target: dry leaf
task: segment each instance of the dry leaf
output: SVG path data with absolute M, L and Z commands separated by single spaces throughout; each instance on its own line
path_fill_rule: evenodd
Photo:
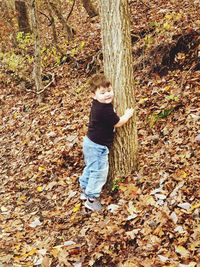
M 107 210 L 108 210 L 112 213 L 116 213 L 119 208 L 119 205 L 114 204 L 110 204 L 107 208 Z
M 51 264 L 52 260 L 47 256 L 46 256 L 43 258 L 42 267 L 51 267 Z
M 189 256 L 190 252 L 182 246 L 176 246 L 175 249 L 175 251 L 183 257 L 185 258 Z
M 43 191 L 43 187 L 42 186 L 38 186 L 37 189 L 38 192 L 42 192 Z
M 170 259 L 167 257 L 162 255 L 158 255 L 159 258 L 162 262 L 166 262 Z
M 174 223 L 175 225 L 178 221 L 178 218 L 175 212 L 172 212 L 170 216 L 170 217 Z
M 43 224 L 42 223 L 39 219 L 40 218 L 36 218 L 31 224 L 28 225 L 33 228 L 34 228 Z
M 74 214 L 75 213 L 79 211 L 81 206 L 81 203 L 79 203 L 75 205 L 73 209 Z
M 177 206 L 183 209 L 188 210 L 191 208 L 191 204 L 187 202 L 183 203 L 179 203 Z
M 38 168 L 39 172 L 40 170 L 41 172 L 46 170 L 47 169 L 43 166 L 39 166 Z

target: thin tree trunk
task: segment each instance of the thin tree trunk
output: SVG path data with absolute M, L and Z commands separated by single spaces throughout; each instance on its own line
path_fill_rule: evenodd
M 40 43 L 40 39 L 38 27 L 38 21 L 36 4 L 36 0 L 31 0 L 31 19 L 33 31 L 34 36 L 35 40 L 35 53 L 34 68 L 33 73 L 35 82 L 36 90 L 36 94 L 40 94 L 38 93 L 41 92 L 43 88 L 41 77 L 42 71 L 41 62 Z
M 29 33 L 30 31 L 30 27 L 28 17 L 26 3 L 23 1 L 15 1 L 15 7 L 17 14 L 18 19 L 18 23 L 19 31 L 26 33 Z
M 119 115 L 122 115 L 126 108 L 135 107 L 133 72 L 132 62 L 133 62 L 131 45 L 129 16 L 127 0 L 100 0 L 101 12 L 102 40 L 103 48 L 104 70 L 105 74 L 112 83 L 115 95 L 114 105 Z M 122 127 L 117 129 L 113 147 L 110 154 L 110 177 L 112 178 L 127 176 L 137 167 L 137 141 L 136 118 L 135 112 L 133 117 L 127 124 Z
M 94 7 L 91 2 L 91 0 L 82 0 L 82 2 L 83 6 L 88 14 L 91 18 L 97 16 L 98 14 L 98 13 Z

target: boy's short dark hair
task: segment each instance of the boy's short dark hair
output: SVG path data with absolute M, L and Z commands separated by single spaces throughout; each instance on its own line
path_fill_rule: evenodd
M 110 81 L 106 78 L 104 74 L 98 74 L 94 75 L 91 79 L 89 83 L 90 83 L 91 88 L 90 90 L 94 93 L 97 89 L 101 87 L 106 88 L 110 86 L 111 85 Z

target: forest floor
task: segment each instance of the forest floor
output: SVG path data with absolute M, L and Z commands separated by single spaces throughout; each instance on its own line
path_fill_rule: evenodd
M 71 22 L 76 29 L 76 42 L 85 40 L 85 48 L 70 61 L 50 70 L 56 77 L 55 84 L 47 89 L 42 102 L 22 88 L 22 84 L 12 79 L 11 75 L 4 73 L 4 79 L 1 83 L 0 100 L 1 109 L 0 114 L 0 183 L 0 266 L 44 266 L 65 266 L 84 267 L 88 266 L 151 267 L 200 267 L 200 204 L 199 145 L 200 141 L 199 122 L 199 90 L 200 86 L 199 63 L 198 1 L 192 4 L 185 1 L 178 3 L 170 0 L 166 6 L 158 0 L 146 5 L 143 1 L 133 1 L 131 5 L 132 23 L 132 36 L 135 72 L 134 73 L 139 147 L 138 168 L 133 175 L 119 181 L 115 181 L 115 190 L 105 188 L 102 195 L 103 212 L 98 213 L 86 211 L 79 197 L 80 193 L 78 178 L 83 168 L 82 139 L 86 132 L 91 98 L 88 97 L 87 81 L 98 67 L 98 63 L 93 64 L 92 59 L 101 47 L 99 17 L 89 19 L 85 13 L 81 18 L 73 16 Z M 149 35 L 147 26 L 153 21 L 159 21 L 155 35 Z

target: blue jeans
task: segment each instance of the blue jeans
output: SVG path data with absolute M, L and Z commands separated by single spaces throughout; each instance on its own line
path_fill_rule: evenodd
M 97 144 L 93 142 L 86 136 L 85 138 L 84 136 L 83 146 L 83 150 L 85 165 L 82 176 L 79 179 L 81 189 L 85 190 L 85 193 L 87 197 L 91 198 L 95 198 L 99 197 L 103 187 L 107 180 L 109 166 L 108 159 L 109 149 L 105 146 Z

